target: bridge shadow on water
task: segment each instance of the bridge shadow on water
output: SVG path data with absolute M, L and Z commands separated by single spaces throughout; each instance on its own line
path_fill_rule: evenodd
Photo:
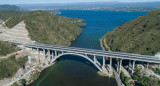
M 84 58 L 80 56 L 74 55 L 72 55 L 68 54 L 70 55 L 65 55 L 60 57 L 60 58 L 57 59 L 57 62 L 63 60 L 71 60 L 80 62 L 89 66 L 97 70 L 98 71 L 99 71 L 94 65 L 93 63 Z M 73 65 L 74 67 L 74 64 Z

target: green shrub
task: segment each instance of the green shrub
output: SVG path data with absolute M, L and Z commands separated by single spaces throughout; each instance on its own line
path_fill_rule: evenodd
M 160 74 L 160 69 L 158 68 L 152 68 L 152 69 L 155 73 Z
M 21 79 L 20 82 L 21 85 L 25 86 L 26 84 L 26 80 L 25 79 Z
M 18 58 L 20 59 L 15 59 L 15 55 L 11 56 L 10 57 L 6 59 L 2 59 L 0 62 L 0 80 L 4 78 L 12 77 L 17 71 L 17 70 L 23 66 L 27 61 L 27 56 L 23 57 Z
M 9 54 L 10 53 L 18 51 L 19 49 L 20 48 L 16 47 L 16 45 L 5 42 L 0 41 L 0 56 Z
M 30 76 L 30 80 L 34 81 L 39 77 L 40 73 L 37 69 L 35 72 L 36 73 L 31 74 Z
M 140 73 L 140 70 L 136 68 L 133 76 L 134 79 L 138 81 L 136 83 L 140 86 L 160 86 L 160 80 L 156 79 L 152 76 L 148 77 Z
M 129 82 L 130 78 L 126 76 L 125 75 L 123 72 L 121 72 L 120 77 L 123 83 L 126 85 L 131 84 Z

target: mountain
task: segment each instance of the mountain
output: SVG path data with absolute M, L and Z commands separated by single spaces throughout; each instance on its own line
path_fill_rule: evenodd
M 107 33 L 104 37 L 104 43 L 106 43 L 110 48 L 113 51 L 121 52 L 134 53 L 148 55 L 154 55 L 158 52 L 160 52 L 160 21 L 160 10 L 156 10 L 151 12 L 146 15 L 141 16 L 137 18 L 134 20 L 128 22 L 119 26 L 112 31 Z
M 20 4 L 16 5 L 19 6 L 23 8 L 30 9 L 60 9 L 67 10 L 65 9 L 70 10 L 108 10 L 119 11 L 123 11 L 125 7 L 126 8 L 128 8 L 124 10 L 127 11 L 137 11 L 137 8 L 139 8 L 143 9 L 139 11 L 151 11 L 157 9 L 159 9 L 160 7 L 160 2 L 82 2 L 80 3 L 54 3 L 50 4 L 52 3 L 48 4 L 47 3 L 41 4 Z
M 13 16 L 18 16 L 22 14 L 24 14 L 24 10 L 21 8 L 15 5 L 9 5 L 5 4 L 7 5 L 0 5 L 0 19 L 4 21 Z
M 0 10 L 15 10 L 18 11 L 23 9 L 15 5 L 10 5 L 4 4 L 6 5 L 0 5 Z
M 58 45 L 62 45 L 69 46 L 71 43 L 71 41 L 75 40 L 80 34 L 82 31 L 81 26 L 86 25 L 82 23 L 84 23 L 84 20 L 80 19 L 76 19 L 72 18 L 63 17 L 53 14 L 50 13 L 45 11 L 32 11 L 34 12 L 29 12 L 20 16 L 16 16 L 12 17 L 5 23 L 8 28 L 11 28 L 22 21 L 24 21 L 26 25 L 26 29 L 28 30 L 29 34 L 29 36 L 31 39 L 41 43 L 45 43 Z

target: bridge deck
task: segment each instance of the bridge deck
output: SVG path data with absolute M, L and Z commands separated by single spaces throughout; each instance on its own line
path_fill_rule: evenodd
M 154 56 L 141 55 L 137 54 L 126 53 L 116 52 L 106 51 L 91 49 L 80 48 L 72 47 L 61 46 L 53 45 L 38 43 L 35 43 L 31 44 L 24 44 L 25 47 L 35 48 L 39 48 L 53 50 L 61 51 L 66 52 L 74 53 L 85 54 L 90 55 L 103 56 L 115 58 L 117 58 L 129 60 L 141 61 L 153 63 L 160 63 L 160 58 L 158 58 Z

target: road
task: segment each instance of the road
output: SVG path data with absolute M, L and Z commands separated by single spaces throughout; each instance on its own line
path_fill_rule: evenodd
M 124 53 L 118 52 L 105 51 L 101 50 L 88 49 L 82 48 L 71 47 L 61 46 L 53 45 L 38 43 L 33 43 L 31 44 L 22 44 L 26 47 L 33 48 L 38 48 L 52 50 L 67 52 L 72 53 L 77 53 L 89 55 L 103 56 L 115 58 L 130 60 L 140 61 L 152 63 L 160 63 L 160 58 L 158 58 L 154 56 L 141 55 L 137 54 Z

